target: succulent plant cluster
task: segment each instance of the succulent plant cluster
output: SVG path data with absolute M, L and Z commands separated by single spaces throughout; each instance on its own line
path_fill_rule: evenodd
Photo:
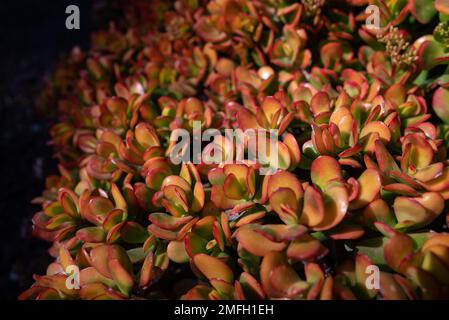
M 172 3 L 140 0 L 126 4 L 124 21 L 94 34 L 90 51 L 75 49 L 57 67 L 40 100 L 45 109 L 56 109 L 58 120 L 51 128 L 51 140 L 59 166 L 59 174 L 48 177 L 43 195 L 35 200 L 43 208 L 33 216 L 34 235 L 52 243 L 49 252 L 55 261 L 19 299 L 142 299 L 165 298 L 200 299 L 432 299 L 449 298 L 449 219 L 448 211 L 449 185 L 449 2 L 444 0 L 356 0 L 336 1 L 314 0 L 178 0 Z M 279 129 L 279 169 L 272 175 L 260 175 L 260 165 L 243 162 L 216 164 L 172 163 L 168 156 L 173 147 L 171 131 L 181 128 L 193 133 L 193 121 L 200 121 L 202 129 Z M 379 7 L 379 28 L 366 24 L 368 4 Z M 79 267 L 79 287 L 67 287 L 70 266 Z M 366 285 L 372 266 L 379 268 L 379 287 Z

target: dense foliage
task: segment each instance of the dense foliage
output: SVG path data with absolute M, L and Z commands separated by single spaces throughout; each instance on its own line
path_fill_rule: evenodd
M 41 109 L 57 115 L 58 120 L 51 129 L 52 144 L 59 163 L 59 174 L 48 177 L 44 194 L 35 201 L 43 207 L 33 218 L 35 236 L 53 243 L 49 252 L 54 258 L 45 275 L 35 277 L 35 284 L 21 295 L 20 299 L 133 299 L 172 298 L 195 299 L 433 299 L 449 297 L 449 234 L 444 231 L 448 227 L 449 171 L 449 2 L 445 0 L 356 0 L 336 1 L 314 0 L 214 0 L 138 1 L 127 3 L 122 21 L 92 35 L 92 47 L 87 53 L 75 48 L 57 67 L 40 100 Z M 260 175 L 261 163 L 173 164 L 168 156 L 176 144 L 170 140 L 171 131 L 182 128 L 194 134 L 194 121 L 201 122 L 201 129 L 279 129 L 278 149 L 279 169 L 274 175 Z M 370 17 L 369 4 L 379 8 L 379 29 L 366 24 Z M 79 287 L 66 286 L 74 268 L 80 268 Z M 224 147 L 224 137 L 202 145 L 204 151 L 211 145 Z M 379 267 L 378 284 L 371 277 Z

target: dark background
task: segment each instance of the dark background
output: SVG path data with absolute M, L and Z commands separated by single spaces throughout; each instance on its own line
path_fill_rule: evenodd
M 63 52 L 68 52 L 75 44 L 84 48 L 88 47 L 91 32 L 104 22 L 93 19 L 93 10 L 105 1 L 79 0 L 27 0 L 1 0 L 0 5 L 0 299 L 16 299 L 19 294 L 33 283 L 32 274 L 44 274 L 50 259 L 47 253 L 49 244 L 31 237 L 31 217 L 40 207 L 29 203 L 33 198 L 40 195 L 44 187 L 45 176 L 56 172 L 56 163 L 52 156 L 51 149 L 48 145 L 48 120 L 34 111 L 34 102 L 41 89 L 43 77 L 51 73 L 52 67 Z M 81 30 L 69 30 L 65 29 L 66 7 L 71 4 L 79 6 L 81 14 Z

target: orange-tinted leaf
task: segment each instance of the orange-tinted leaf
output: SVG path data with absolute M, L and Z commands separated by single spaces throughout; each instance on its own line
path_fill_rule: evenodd
M 220 279 L 229 283 L 232 283 L 234 280 L 233 272 L 226 263 L 219 259 L 208 255 L 200 253 L 193 257 L 193 261 L 200 272 L 205 275 L 206 279 Z

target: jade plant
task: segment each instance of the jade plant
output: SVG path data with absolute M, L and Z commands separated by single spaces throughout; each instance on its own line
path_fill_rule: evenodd
M 449 156 L 449 2 L 424 0 L 397 1 L 363 0 L 328 1 L 322 0 L 178 0 L 173 2 L 133 0 L 123 8 L 124 16 L 119 22 L 94 34 L 89 52 L 76 48 L 57 66 L 41 97 L 39 107 L 57 118 L 50 132 L 59 173 L 48 177 L 43 195 L 33 201 L 42 207 L 33 217 L 33 235 L 52 243 L 48 253 L 54 258 L 45 275 L 34 275 L 35 282 L 19 299 L 151 299 L 436 299 L 449 298 Z M 215 129 L 223 136 L 200 146 L 203 152 L 226 144 L 225 129 L 278 130 L 278 148 L 261 161 L 266 164 L 274 156 L 280 161 L 272 174 L 261 174 L 262 163 L 237 160 L 235 153 L 230 161 L 174 163 L 169 156 L 176 146 L 170 135 L 179 128 L 194 136 L 197 123 L 202 130 Z M 379 9 L 379 26 L 368 25 L 366 7 L 374 5 Z M 246 155 L 254 151 L 247 142 L 241 151 Z

